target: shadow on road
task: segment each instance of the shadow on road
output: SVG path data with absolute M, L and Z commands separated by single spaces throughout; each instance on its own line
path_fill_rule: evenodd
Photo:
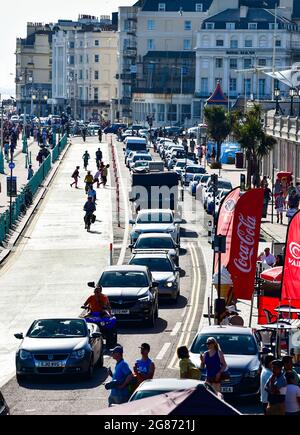
M 181 295 L 180 297 L 179 295 L 178 302 L 176 303 L 172 303 L 170 300 L 166 299 L 159 299 L 159 308 L 162 309 L 166 310 L 179 309 L 185 308 L 187 306 L 188 302 L 187 298 Z
M 195 238 L 195 239 L 199 238 L 199 236 L 197 232 L 193 231 L 191 231 L 185 230 L 182 236 L 182 238 Z
M 163 320 L 165 319 L 158 318 L 157 321 L 155 328 L 147 327 L 142 324 L 137 322 L 135 323 L 126 324 L 118 325 L 118 335 L 137 335 L 137 330 L 140 335 L 152 335 L 159 334 L 165 331 L 168 325 L 167 321 Z M 128 324 L 128 329 L 127 327 Z
M 86 380 L 73 376 L 55 376 L 51 377 L 51 381 L 49 381 L 49 376 L 32 377 L 28 377 L 28 380 L 24 380 L 20 385 L 22 388 L 30 390 L 83 390 L 94 389 L 100 386 L 107 380 L 108 376 L 107 369 L 104 367 L 100 369 L 95 369 L 93 377 L 91 380 Z

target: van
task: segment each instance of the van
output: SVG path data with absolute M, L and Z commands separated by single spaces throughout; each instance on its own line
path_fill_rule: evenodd
M 140 137 L 127 137 L 124 142 L 125 143 L 125 147 L 123 150 L 125 154 L 125 162 L 127 158 L 131 151 L 141 152 L 142 151 L 147 151 L 147 139 Z

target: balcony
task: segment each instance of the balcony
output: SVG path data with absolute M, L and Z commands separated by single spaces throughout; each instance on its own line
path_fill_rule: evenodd
M 91 100 L 79 100 L 82 107 L 108 107 L 110 106 L 108 102 L 107 101 Z
M 123 54 L 124 57 L 136 58 L 137 53 L 137 49 L 135 48 L 126 48 L 128 49 L 124 49 Z

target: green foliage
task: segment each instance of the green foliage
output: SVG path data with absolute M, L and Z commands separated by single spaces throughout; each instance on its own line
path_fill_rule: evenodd
M 204 110 L 205 121 L 207 128 L 208 135 L 211 139 L 215 141 L 217 145 L 217 162 L 221 161 L 220 160 L 221 148 L 221 144 L 225 141 L 227 137 L 230 133 L 232 129 L 232 116 L 226 112 L 222 106 L 213 106 L 206 106 Z

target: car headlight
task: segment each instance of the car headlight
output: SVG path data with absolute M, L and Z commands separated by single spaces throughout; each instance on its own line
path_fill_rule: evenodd
M 80 360 L 78 359 L 83 359 L 85 355 L 85 349 L 80 349 L 82 350 L 74 351 L 72 352 L 71 357 L 72 358 L 76 359 Z
M 146 295 L 148 296 L 139 299 L 139 302 L 145 303 L 146 301 L 146 303 L 151 301 L 151 297 L 150 295 Z
M 245 376 L 245 377 L 250 378 L 254 378 L 258 376 L 259 375 L 259 371 L 258 369 L 256 370 L 252 370 L 247 372 Z
M 20 350 L 19 357 L 20 355 L 20 359 L 24 361 L 25 360 L 32 359 L 32 354 L 29 352 L 25 350 Z
M 167 282 L 166 285 L 169 289 L 170 288 L 174 287 L 174 284 L 176 283 L 172 282 Z

